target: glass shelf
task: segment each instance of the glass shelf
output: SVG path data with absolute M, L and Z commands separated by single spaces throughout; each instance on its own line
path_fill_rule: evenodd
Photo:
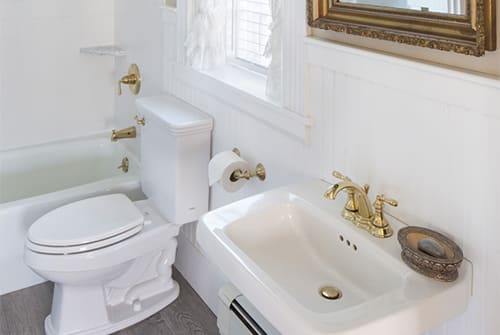
M 94 55 L 103 56 L 107 56 L 122 57 L 127 55 L 127 51 L 117 46 L 111 45 L 107 45 L 105 46 L 98 46 L 81 48 L 80 51 L 81 54 Z

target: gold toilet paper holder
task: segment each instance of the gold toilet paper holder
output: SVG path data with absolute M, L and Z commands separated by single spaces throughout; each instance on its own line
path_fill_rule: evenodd
M 256 166 L 255 171 L 243 170 L 245 171 L 243 171 L 239 169 L 236 170 L 231 174 L 230 179 L 233 183 L 241 179 L 245 179 L 248 180 L 256 176 L 259 180 L 264 181 L 266 178 L 266 171 L 264 165 L 260 163 Z M 240 150 L 237 148 L 233 148 L 233 152 L 237 155 L 241 157 Z

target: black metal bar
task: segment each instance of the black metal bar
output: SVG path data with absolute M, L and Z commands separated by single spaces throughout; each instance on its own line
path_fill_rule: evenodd
M 230 309 L 235 315 L 245 326 L 251 333 L 253 335 L 267 335 L 267 334 L 259 325 L 246 311 L 239 303 L 238 301 L 234 300 L 233 300 L 230 306 Z

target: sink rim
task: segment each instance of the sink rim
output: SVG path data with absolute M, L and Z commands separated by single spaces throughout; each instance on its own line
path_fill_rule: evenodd
M 426 301 L 438 296 L 456 297 L 457 303 L 451 306 L 456 308 L 448 314 L 456 314 L 464 309 L 466 304 L 464 294 L 468 289 L 467 298 L 470 294 L 471 264 L 464 259 L 459 279 L 450 286 L 446 287 L 420 275 L 408 268 L 399 258 L 399 246 L 392 236 L 392 248 L 380 248 L 381 241 L 371 236 L 340 217 L 341 201 L 325 201 L 327 207 L 320 206 L 322 193 L 317 197 L 315 190 L 327 188 L 327 184 L 319 179 L 308 182 L 268 191 L 233 203 L 206 214 L 201 218 L 198 228 L 198 241 L 211 260 L 224 262 L 224 267 L 220 269 L 264 315 L 270 315 L 278 329 L 287 330 L 284 334 L 291 334 L 301 328 L 302 333 L 315 334 L 362 334 L 362 329 L 378 326 L 387 328 L 387 322 L 383 326 L 379 320 L 384 319 L 393 319 L 397 316 L 411 320 L 410 316 L 417 310 L 415 306 L 417 302 L 421 305 L 429 305 Z M 415 300 L 403 300 L 405 284 L 399 288 L 392 290 L 365 303 L 334 312 L 321 314 L 312 312 L 303 306 L 265 272 L 225 234 L 224 228 L 236 220 L 249 214 L 258 212 L 284 201 L 282 199 L 299 199 L 304 203 L 320 210 L 333 219 L 339 230 L 345 231 L 366 243 L 371 244 L 393 258 L 395 264 L 407 270 L 402 274 L 404 283 L 411 283 L 421 285 L 417 288 L 429 291 Z M 281 310 L 290 315 L 288 322 L 280 322 L 275 310 Z M 391 224 L 398 229 L 404 225 L 392 219 Z M 251 206 L 259 203 L 266 206 L 256 208 Z M 394 244 L 398 246 L 396 255 Z M 354 315 L 361 319 L 354 320 Z M 275 307 L 269 308 L 272 303 Z
M 384 295 L 403 286 L 406 279 L 412 272 L 403 262 L 392 260 L 386 252 L 377 250 L 381 255 L 372 253 L 374 247 L 366 240 L 351 236 L 335 224 L 330 224 L 331 217 L 301 198 L 278 192 L 275 195 L 276 201 L 273 205 L 258 209 L 241 218 L 236 219 L 222 228 L 214 231 L 225 244 L 246 263 L 251 264 L 250 268 L 259 270 L 260 275 L 269 278 L 269 282 L 274 282 L 292 300 L 310 312 L 321 314 L 337 313 L 339 308 L 346 309 L 358 306 L 362 302 L 355 302 L 364 296 L 368 299 Z M 303 299 L 295 298 L 288 285 L 277 278 L 275 269 L 272 265 L 296 268 L 289 273 L 301 273 L 298 266 L 282 264 L 289 259 L 274 255 L 269 262 L 259 262 L 258 257 L 267 255 L 258 248 L 264 248 L 271 253 L 274 248 L 267 243 L 280 235 L 287 237 L 280 240 L 280 251 L 276 250 L 277 255 L 282 255 L 282 248 L 296 252 L 298 248 L 311 257 L 310 268 L 324 279 L 308 275 L 307 288 L 297 293 L 316 292 L 323 286 L 337 286 L 344 291 L 344 299 L 333 302 L 320 299 L 320 294 Z M 250 245 L 245 240 L 248 231 L 244 228 L 248 224 L 254 224 L 257 232 L 266 225 L 272 225 L 269 235 L 256 232 Z M 371 270 L 384 269 L 383 273 L 376 273 L 369 280 L 365 279 L 366 274 L 361 271 L 362 266 Z M 345 236 L 358 246 L 355 251 L 336 236 Z M 314 243 L 317 232 L 331 237 L 326 241 Z M 313 233 L 300 236 L 310 223 Z M 382 285 L 378 291 L 374 289 L 374 281 Z M 274 263 L 265 268 L 262 263 Z M 372 282 L 364 285 L 356 284 L 367 281 Z M 299 252 L 297 259 L 303 261 Z M 322 310 L 330 308 L 330 312 Z M 265 222 L 267 216 L 270 220 Z M 327 307 L 327 302 L 331 307 Z

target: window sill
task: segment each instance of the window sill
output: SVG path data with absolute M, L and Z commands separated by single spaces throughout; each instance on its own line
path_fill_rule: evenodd
M 271 103 L 279 107 L 279 104 L 268 98 L 266 94 L 266 78 L 264 75 L 253 72 L 246 69 L 240 68 L 238 66 L 226 65 L 213 70 L 200 72 L 203 74 L 241 91 L 253 96 L 258 99 Z
M 292 135 L 304 141 L 308 141 L 308 131 L 312 124 L 310 118 L 305 116 L 300 115 L 278 104 L 267 97 L 265 92 L 266 88 L 266 80 L 264 76 L 250 71 L 233 66 L 227 65 L 214 70 L 202 72 L 197 71 L 188 66 L 175 66 L 176 78 L 189 86 L 205 92 L 249 115 L 254 118 L 282 131 Z

